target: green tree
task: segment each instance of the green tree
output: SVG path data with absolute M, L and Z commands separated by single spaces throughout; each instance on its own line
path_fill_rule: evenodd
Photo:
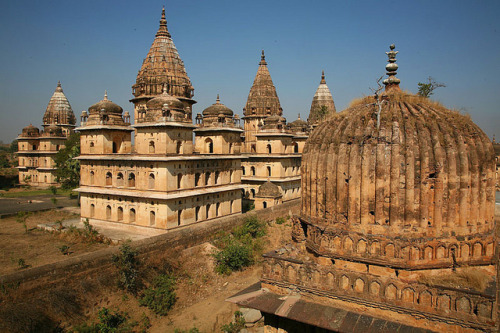
M 76 187 L 79 185 L 80 177 L 80 161 L 73 158 L 80 156 L 80 133 L 72 133 L 69 137 L 65 144 L 65 148 L 61 149 L 55 156 L 55 161 L 57 169 L 56 172 L 57 181 L 61 184 L 63 188 L 71 189 Z
M 10 153 L 14 153 L 18 151 L 18 142 L 17 140 L 13 140 L 10 145 L 9 150 Z
M 418 95 L 428 98 L 429 97 L 433 94 L 434 90 L 440 87 L 446 87 L 445 83 L 440 83 L 436 82 L 433 78 L 429 76 L 426 83 L 419 82 L 418 85 Z

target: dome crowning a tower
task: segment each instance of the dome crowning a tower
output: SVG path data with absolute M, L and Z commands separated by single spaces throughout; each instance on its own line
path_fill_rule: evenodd
M 259 67 L 252 86 L 249 93 L 246 105 L 244 109 L 244 114 L 246 117 L 251 116 L 261 116 L 277 115 L 281 116 L 283 112 L 276 90 L 269 72 L 265 58 L 264 50 L 262 50 L 261 59 L 259 63 Z
M 150 98 L 162 94 L 163 86 L 166 85 L 168 94 L 192 104 L 195 102 L 191 99 L 194 94 L 194 89 L 187 74 L 184 64 L 174 44 L 170 34 L 167 28 L 167 22 L 165 16 L 165 10 L 163 7 L 159 27 L 151 47 L 137 75 L 136 82 L 132 87 L 135 99 L 146 98 Z
M 43 123 L 45 127 L 52 124 L 63 125 L 67 125 L 74 126 L 76 123 L 76 119 L 71 106 L 63 91 L 60 81 L 59 80 L 57 86 L 49 102 L 43 117 Z
M 308 119 L 309 125 L 317 125 L 321 121 L 325 119 L 330 115 L 335 113 L 336 110 L 332 95 L 326 83 L 324 71 L 323 70 L 320 83 L 313 98 Z

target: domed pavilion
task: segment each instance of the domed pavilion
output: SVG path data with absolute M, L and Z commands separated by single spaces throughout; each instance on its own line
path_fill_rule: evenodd
M 397 71 L 395 46 L 391 44 L 384 92 L 364 98 L 354 105 L 319 124 L 306 142 L 302 162 L 302 203 L 300 215 L 293 217 L 293 244 L 266 254 L 261 284 L 232 299 L 240 305 L 264 311 L 269 332 L 279 329 L 295 332 L 323 329 L 339 332 L 375 331 L 380 332 L 462 332 L 497 331 L 497 267 L 495 225 L 495 155 L 491 142 L 482 130 L 467 117 L 428 99 L 401 91 Z

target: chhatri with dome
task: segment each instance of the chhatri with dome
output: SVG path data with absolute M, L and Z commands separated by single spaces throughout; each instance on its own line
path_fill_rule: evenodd
M 293 217 L 292 240 L 287 246 L 265 254 L 261 282 L 228 299 L 238 305 L 258 309 L 264 313 L 266 332 L 492 332 L 498 330 L 497 255 L 497 242 L 495 224 L 495 155 L 492 143 L 482 130 L 467 117 L 426 98 L 401 91 L 396 73 L 397 69 L 395 47 L 391 44 L 384 91 L 364 98 L 318 125 L 306 142 L 302 158 L 302 192 L 300 213 Z

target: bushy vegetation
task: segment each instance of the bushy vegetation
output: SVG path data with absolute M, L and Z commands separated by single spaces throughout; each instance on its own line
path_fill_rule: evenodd
M 80 161 L 73 158 L 80 156 L 80 133 L 72 133 L 66 141 L 64 148 L 58 151 L 54 158 L 56 165 L 56 178 L 63 188 L 68 189 L 76 188 L 79 184 L 80 178 Z
M 252 216 L 247 218 L 243 225 L 235 228 L 230 234 L 223 233 L 214 241 L 215 245 L 218 249 L 212 254 L 216 264 L 215 269 L 218 274 L 230 274 L 234 271 L 240 270 L 245 267 L 252 265 L 255 261 L 255 257 L 259 254 L 262 249 L 262 243 L 260 238 L 266 234 L 266 225 L 256 217 Z
M 144 290 L 144 294 L 139 301 L 142 306 L 146 306 L 157 314 L 163 316 L 167 315 L 168 311 L 172 308 L 175 303 L 177 298 L 175 291 L 176 280 L 174 276 L 170 274 L 161 274 L 155 278 L 152 286 Z
M 131 248 L 130 243 L 126 242 L 120 246 L 120 251 L 118 255 L 113 255 L 112 260 L 116 268 L 118 268 L 119 277 L 118 278 L 118 286 L 123 289 L 127 291 L 132 293 L 136 293 L 140 286 L 138 275 L 138 270 L 139 262 L 137 258 L 137 252 Z
M 221 330 L 222 332 L 229 333 L 237 333 L 245 327 L 245 320 L 241 311 L 235 311 L 234 316 L 234 321 L 228 324 L 222 325 Z
M 116 309 L 112 311 L 105 307 L 104 307 L 99 310 L 98 316 L 99 322 L 90 325 L 84 324 L 84 325 L 75 327 L 75 331 L 81 333 L 118 333 L 133 332 L 132 328 L 134 325 L 134 323 L 128 323 L 128 314 L 120 311 Z
M 111 240 L 98 232 L 94 227 L 90 224 L 87 218 L 83 223 L 85 228 L 79 229 L 74 226 L 70 226 L 66 232 L 68 236 L 72 236 L 87 243 L 101 243 L 110 244 Z M 62 230 L 62 223 L 61 226 L 61 230 Z

